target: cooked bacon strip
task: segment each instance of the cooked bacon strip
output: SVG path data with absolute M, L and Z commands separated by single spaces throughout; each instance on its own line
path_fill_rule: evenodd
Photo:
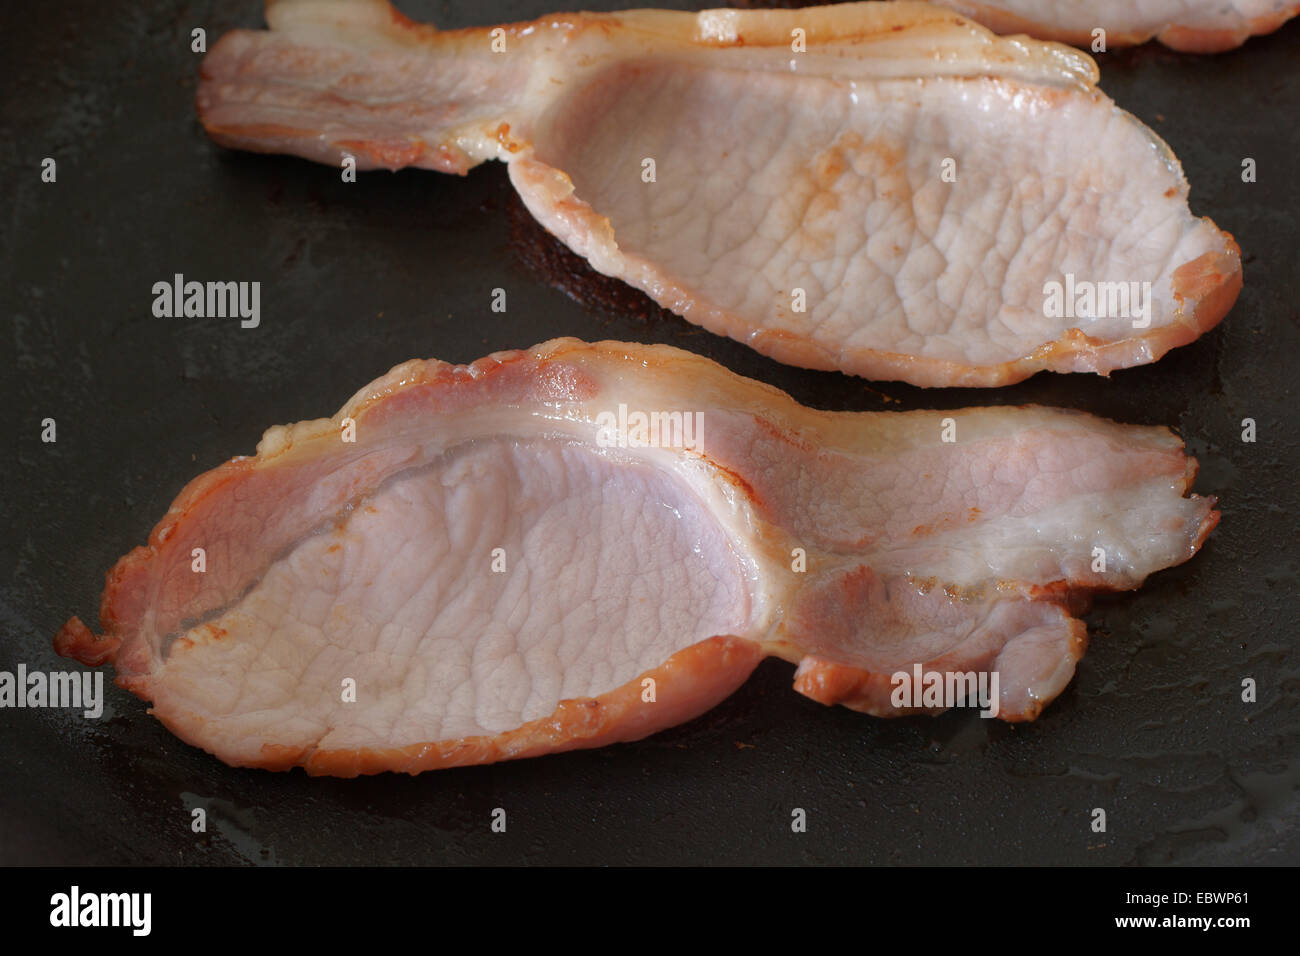
M 1004 385 L 1043 370 L 1100 372 L 1150 362 L 1212 328 L 1233 304 L 1241 284 L 1240 252 L 1230 236 L 1188 212 L 1186 180 L 1168 146 L 1096 88 L 1097 70 L 1090 57 L 1059 45 L 1001 38 L 945 9 L 921 4 L 857 4 L 790 11 L 633 12 L 559 15 L 501 28 L 496 37 L 487 29 L 443 32 L 405 20 L 383 0 L 278 0 L 267 7 L 271 31 L 236 31 L 222 38 L 204 61 L 197 106 L 214 140 L 241 149 L 289 153 L 336 165 L 348 155 L 362 168 L 414 166 L 462 174 L 486 158 L 507 161 L 512 182 L 535 218 L 603 273 L 621 278 L 689 320 L 790 364 L 926 385 Z M 1050 310 L 1048 283 L 1114 291 Z M 1120 288 L 1142 294 L 1149 282 L 1150 316 L 1118 299 Z
M 1293 0 L 1080 0 L 936 0 L 1002 33 L 1027 33 L 1033 36 L 1091 47 L 1094 29 L 1105 29 L 1107 47 L 1141 44 L 1154 38 L 1174 50 L 1199 53 L 1222 52 L 1239 46 L 1252 36 L 1272 33 L 1300 12 L 1300 4 Z
M 124 557 L 108 576 L 98 637 L 73 617 L 56 638 L 58 652 L 91 663 L 113 660 L 120 685 L 153 702 L 153 711 L 175 734 L 233 764 L 346 776 L 487 762 L 636 739 L 691 718 L 730 694 L 766 654 L 797 662 L 796 691 L 882 717 L 917 709 L 893 705 L 891 676 L 898 671 L 997 673 L 1000 718 L 1030 721 L 1069 681 L 1086 642 L 1085 626 L 1069 610 L 1091 589 L 1135 589 L 1149 573 L 1192 557 L 1219 518 L 1212 499 L 1186 496 L 1196 468 L 1168 429 L 1120 425 L 1079 413 L 1031 407 L 859 414 L 821 412 L 695 355 L 670 348 L 562 339 L 458 367 L 435 361 L 409 361 L 360 391 L 335 417 L 269 429 L 253 458 L 236 458 L 190 483 L 143 546 Z M 653 448 L 637 444 L 636 413 L 695 414 Z M 355 703 L 341 699 L 348 678 L 355 680 Z

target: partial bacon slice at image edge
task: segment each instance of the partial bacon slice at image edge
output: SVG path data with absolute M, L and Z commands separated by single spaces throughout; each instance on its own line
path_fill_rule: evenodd
M 448 31 L 409 21 L 383 0 L 271 0 L 265 31 L 236 30 L 220 38 L 203 62 L 196 108 L 208 134 L 220 145 L 366 169 L 422 168 L 462 174 L 489 158 L 503 161 L 524 204 L 539 223 L 603 274 L 620 279 L 697 325 L 789 364 L 925 386 L 998 386 L 1044 371 L 1100 373 L 1151 362 L 1210 331 L 1234 304 L 1242 283 L 1241 252 L 1230 234 L 1188 210 L 1188 183 L 1169 145 L 1099 90 L 1097 65 L 1086 54 L 1059 44 L 1003 37 L 942 7 L 921 3 L 861 3 L 787 10 L 554 14 L 528 23 Z M 1146 289 L 1150 313 L 1139 317 L 1104 295 L 1064 311 L 1048 307 L 1048 288 L 1080 280 L 1080 288 Z M 801 30 L 807 48 L 794 52 L 791 37 Z
M 1034 5 L 996 0 L 935 0 L 1003 34 L 1023 33 L 1040 39 L 1064 42 L 1087 48 L 1094 42 L 1093 29 L 1104 28 L 1107 47 L 1135 46 L 1154 39 L 1173 50 L 1191 53 L 1218 53 L 1237 48 L 1253 36 L 1271 34 L 1300 13 L 1300 4 L 1291 0 L 1234 0 L 1199 0 L 1189 12 L 1187 3 L 1170 3 L 1170 18 L 1152 25 L 1150 12 L 1134 11 L 1137 5 L 1128 0 L 1078 5 L 1074 21 L 1088 21 L 1068 23 L 1052 16 L 1052 0 L 1040 0 Z
M 802 407 L 785 394 L 673 347 L 558 340 L 458 366 L 431 360 L 404 363 L 359 392 L 335 417 L 269 429 L 253 457 L 236 458 L 192 480 L 142 546 L 123 557 L 107 576 L 97 635 L 74 616 L 54 639 L 57 652 L 90 665 L 114 663 L 118 684 L 154 704 L 151 712 L 178 736 L 234 765 L 342 776 L 476 764 L 635 740 L 693 718 L 727 697 L 767 655 L 797 663 L 795 689 L 810 698 L 880 716 L 938 712 L 957 702 L 895 697 L 898 673 L 985 676 L 996 717 L 1030 721 L 1069 684 L 1088 638 L 1079 614 L 1093 591 L 1135 589 L 1152 572 L 1190 559 L 1219 520 L 1214 499 L 1188 495 L 1197 467 L 1168 429 L 1120 425 L 1084 414 L 1029 406 L 937 412 L 829 413 Z M 700 416 L 692 440 L 637 445 L 626 421 L 637 412 Z

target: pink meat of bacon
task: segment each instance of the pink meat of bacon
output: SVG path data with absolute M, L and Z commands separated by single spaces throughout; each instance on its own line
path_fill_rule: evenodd
M 1058 44 L 1000 37 L 944 8 L 919 3 L 865 3 L 797 10 L 562 14 L 504 27 L 443 32 L 402 18 L 385 0 L 271 0 L 266 31 L 237 30 L 221 38 L 203 62 L 199 114 L 213 140 L 234 148 L 293 154 L 337 166 L 350 156 L 359 169 L 417 167 L 462 174 L 486 159 L 502 159 L 525 205 L 541 224 L 602 272 L 626 281 L 690 321 L 789 364 L 925 385 L 993 386 L 1018 381 L 1042 370 L 1100 372 L 1151 362 L 1211 329 L 1233 305 L 1242 281 L 1240 252 L 1232 237 L 1188 210 L 1188 183 L 1168 146 L 1096 88 L 1097 68 L 1088 55 Z M 1091 290 L 1062 309 L 1048 291 L 1069 285 Z
M 1104 29 L 1107 47 L 1140 44 L 1154 38 L 1170 48 L 1186 52 L 1205 53 L 1219 52 L 1241 46 L 1249 37 L 1273 32 L 1300 12 L 1300 3 L 1292 0 L 1087 0 L 935 0 L 1002 33 L 1026 33 L 1042 39 L 1057 40 L 1090 47 L 1095 38 L 1093 30 Z
M 114 662 L 119 684 L 153 703 L 152 712 L 180 737 L 231 764 L 346 776 L 474 764 L 634 740 L 694 717 L 726 697 L 769 654 L 797 663 L 796 691 L 881 717 L 937 708 L 893 698 L 895 673 L 999 675 L 990 709 L 1007 721 L 1032 720 L 1068 683 L 1087 642 L 1079 598 L 1092 591 L 1136 589 L 1148 574 L 1191 558 L 1219 519 L 1212 499 L 1187 495 L 1196 467 L 1168 429 L 1120 425 L 1081 413 L 1034 407 L 834 414 L 803 407 L 782 392 L 671 347 L 559 340 L 463 365 L 409 361 L 358 392 L 335 417 L 269 429 L 253 457 L 235 458 L 186 486 L 144 546 L 123 557 L 107 578 L 98 637 L 73 617 L 55 639 L 58 652 L 90 664 Z

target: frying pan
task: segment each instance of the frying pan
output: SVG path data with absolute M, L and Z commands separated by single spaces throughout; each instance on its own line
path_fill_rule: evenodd
M 703 718 L 638 743 L 490 766 L 346 781 L 230 768 L 170 735 L 140 701 L 106 683 L 107 709 L 98 721 L 67 710 L 0 710 L 0 862 L 13 864 L 694 863 L 1263 863 L 1300 861 L 1300 726 L 1297 722 L 1297 438 L 1298 274 L 1300 21 L 1221 56 L 1183 56 L 1152 46 L 1100 56 L 1103 89 L 1172 144 L 1192 184 L 1191 207 L 1234 234 L 1245 253 L 1245 290 L 1221 328 L 1153 365 L 1101 377 L 1040 375 L 1013 388 L 925 390 L 785 367 L 665 312 L 625 286 L 598 276 L 530 221 L 495 162 L 460 178 L 424 172 L 368 173 L 345 185 L 336 170 L 288 158 L 229 153 L 209 144 L 192 109 L 198 66 L 189 31 L 262 26 L 260 3 L 72 1 L 4 6 L 0 56 L 9 69 L 0 110 L 0 305 L 10 327 L 2 396 L 12 442 L 4 461 L 0 669 L 75 667 L 52 654 L 51 636 L 71 613 L 95 621 L 104 571 L 145 536 L 187 479 L 235 454 L 251 454 L 265 426 L 332 414 L 359 385 L 412 356 L 461 362 L 561 335 L 668 343 L 701 353 L 822 409 L 881 410 L 1034 402 L 1089 410 L 1121 421 L 1175 426 L 1202 464 L 1197 490 L 1221 496 L 1222 523 L 1195 560 L 1153 576 L 1139 592 L 1100 598 L 1087 619 L 1093 642 L 1070 688 L 1032 725 L 1011 726 L 967 712 L 887 721 L 817 704 L 791 691 L 792 667 L 769 660 L 738 693 Z M 201 280 L 260 280 L 263 321 L 251 330 L 230 319 L 156 319 L 150 287 L 178 273 Z M 549 12 L 553 2 L 403 2 L 406 14 L 450 28 L 523 19 Z M 508 809 L 508 833 L 488 829 L 495 807 Z M 190 832 L 193 808 L 208 810 L 207 833 Z M 40 182 L 42 158 L 56 158 L 57 182 Z M 507 312 L 491 312 L 492 289 L 507 289 Z M 807 832 L 791 832 L 792 809 L 806 809 Z M 1258 682 L 1258 702 L 1240 700 L 1245 677 Z M 1089 827 L 1095 807 L 1108 811 L 1105 834 Z M 43 419 L 55 418 L 57 442 L 41 442 Z M 1242 442 L 1242 419 L 1256 421 L 1257 442 Z M 1242 182 L 1243 159 L 1255 159 L 1257 182 Z

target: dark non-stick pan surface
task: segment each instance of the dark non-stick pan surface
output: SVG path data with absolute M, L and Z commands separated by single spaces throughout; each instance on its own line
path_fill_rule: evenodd
M 875 410 L 1037 402 L 1177 428 L 1201 463 L 1198 491 L 1220 495 L 1222 523 L 1195 560 L 1156 575 L 1137 593 L 1102 598 L 1088 618 L 1092 645 L 1069 689 L 1032 725 L 1012 726 L 967 712 L 887 721 L 817 704 L 791 691 L 792 667 L 770 660 L 732 697 L 704 718 L 638 743 L 492 766 L 344 781 L 230 768 L 170 735 L 136 698 L 107 684 L 108 708 L 97 722 L 65 710 L 0 710 L 0 863 L 1060 863 L 1077 864 L 1264 863 L 1300 861 L 1296 515 L 1298 327 L 1300 21 L 1231 53 L 1197 58 L 1150 46 L 1100 57 L 1103 89 L 1172 144 L 1192 185 L 1191 206 L 1236 236 L 1245 254 L 1245 290 L 1221 328 L 1154 365 L 1102 377 L 1041 375 L 1012 389 L 928 391 L 785 367 L 663 311 L 622 285 L 594 274 L 531 221 L 495 162 L 460 178 L 419 171 L 363 174 L 350 185 L 331 167 L 219 150 L 206 139 L 192 109 L 199 57 L 190 51 L 190 30 L 262 25 L 257 2 L 7 4 L 0 14 L 0 57 L 7 75 L 0 105 L 0 303 L 8 328 L 2 396 L 11 442 L 4 463 L 0 669 L 76 667 L 53 654 L 50 638 L 71 613 L 95 622 L 104 571 L 146 535 L 188 479 L 236 454 L 250 454 L 267 425 L 331 415 L 355 389 L 403 360 L 425 356 L 460 362 L 560 335 L 668 343 L 693 350 L 821 408 Z M 201 280 L 260 280 L 262 325 L 242 330 L 236 320 L 154 318 L 151 286 L 178 273 Z M 406 2 L 406 13 L 448 28 L 529 18 L 548 12 L 549 2 Z M 40 182 L 42 158 L 57 159 L 57 183 Z M 208 809 L 208 833 L 191 832 L 193 808 Z M 1241 701 L 1243 678 L 1258 682 L 1258 702 Z M 507 290 L 507 312 L 490 311 L 494 288 Z M 57 420 L 57 442 L 41 442 L 43 419 Z M 505 834 L 489 828 L 496 807 L 508 811 Z M 793 809 L 807 811 L 807 832 L 791 832 Z M 1242 442 L 1242 419 L 1257 422 L 1258 441 Z M 1106 832 L 1092 831 L 1093 808 L 1106 810 Z M 1255 160 L 1257 182 L 1242 182 L 1244 159 Z

